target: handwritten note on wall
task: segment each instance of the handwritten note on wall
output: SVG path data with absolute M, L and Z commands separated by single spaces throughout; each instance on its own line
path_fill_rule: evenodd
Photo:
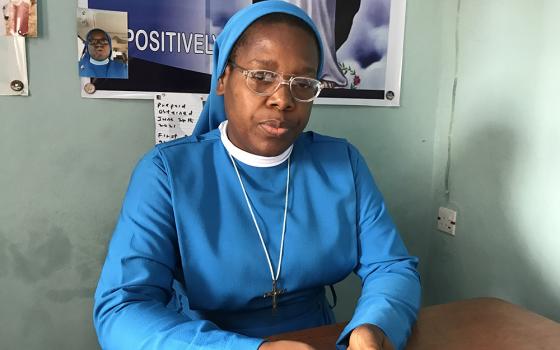
M 199 95 L 175 93 L 161 93 L 155 95 L 154 100 L 155 130 L 155 143 L 157 144 L 177 139 L 186 136 L 190 136 L 192 133 L 203 107 L 202 100 L 204 99 Z

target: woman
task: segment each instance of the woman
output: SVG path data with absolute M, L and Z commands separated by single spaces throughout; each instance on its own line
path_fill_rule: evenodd
M 98 28 L 94 28 L 87 33 L 85 42 L 85 46 L 79 64 L 79 76 L 84 77 L 105 78 L 124 79 L 128 79 L 128 68 L 126 64 L 122 62 L 111 59 L 112 47 L 112 42 L 110 36 L 103 30 Z
M 192 137 L 157 146 L 140 161 L 132 177 L 95 297 L 94 320 L 102 348 L 110 349 L 312 349 L 307 344 L 289 341 L 267 342 L 262 339 L 273 334 L 333 323 L 334 317 L 325 297 L 324 287 L 342 280 L 353 270 L 363 279 L 363 291 L 354 316 L 338 339 L 339 348 L 378 350 L 403 347 L 419 307 L 420 290 L 415 258 L 408 256 L 364 161 L 355 148 L 345 141 L 303 131 L 310 116 L 312 101 L 320 92 L 320 83 L 315 79 L 321 74 L 322 48 L 318 33 L 310 18 L 297 7 L 281 1 L 266 1 L 247 7 L 232 17 L 216 41 L 211 93 Z

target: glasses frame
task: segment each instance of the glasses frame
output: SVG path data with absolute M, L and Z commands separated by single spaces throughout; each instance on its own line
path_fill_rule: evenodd
M 245 78 L 247 88 L 258 96 L 271 96 L 276 93 L 281 85 L 288 85 L 291 97 L 298 102 L 308 103 L 314 101 L 319 95 L 321 91 L 324 87 L 322 82 L 316 79 L 308 77 L 292 76 L 288 79 L 284 79 L 284 74 L 280 72 L 277 72 L 264 69 L 247 69 L 239 65 L 230 59 L 228 62 L 234 69 L 240 70 Z M 267 72 L 275 74 L 280 77 L 279 82 L 275 88 L 270 92 L 264 93 L 260 93 L 252 89 L 249 85 L 249 75 L 255 72 Z M 315 95 L 309 99 L 300 99 L 294 96 L 292 89 L 292 84 L 294 80 L 299 78 L 303 78 L 312 80 L 317 82 L 318 89 Z
M 108 46 L 109 44 L 109 40 L 105 39 L 90 39 L 92 40 L 88 40 L 87 43 L 90 46 Z

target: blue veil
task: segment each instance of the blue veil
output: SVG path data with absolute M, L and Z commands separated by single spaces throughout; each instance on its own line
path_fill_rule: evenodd
M 231 17 L 217 38 L 214 44 L 213 57 L 213 68 L 211 82 L 210 92 L 207 100 L 193 132 L 192 136 L 198 136 L 218 127 L 220 123 L 226 119 L 223 96 L 216 95 L 216 89 L 219 77 L 223 74 L 231 51 L 236 42 L 246 29 L 256 20 L 266 15 L 273 13 L 285 13 L 299 18 L 309 25 L 310 28 L 315 32 L 320 49 L 319 65 L 318 70 L 318 77 L 320 76 L 323 65 L 323 48 L 320 33 L 311 19 L 303 10 L 296 6 L 283 1 L 273 0 L 267 0 L 251 5 L 239 11 Z

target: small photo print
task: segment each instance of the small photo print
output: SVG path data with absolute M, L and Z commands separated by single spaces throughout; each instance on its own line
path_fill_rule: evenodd
M 37 37 L 37 0 L 0 0 L 0 5 L 2 12 L 2 16 L 0 20 L 0 35 L 7 36 Z
M 128 79 L 128 29 L 127 12 L 99 10 L 95 9 L 78 8 L 77 15 L 78 66 L 80 77 L 99 78 L 124 79 Z

